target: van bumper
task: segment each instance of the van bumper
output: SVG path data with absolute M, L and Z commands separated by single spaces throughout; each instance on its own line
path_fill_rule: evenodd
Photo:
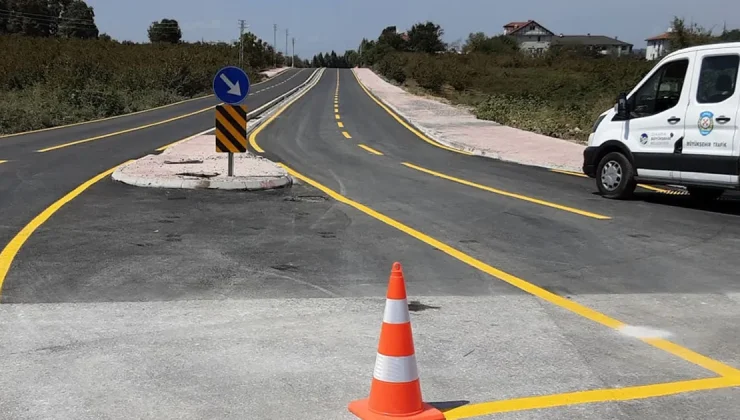
M 598 153 L 598 147 L 585 147 L 583 154 L 584 158 L 583 167 L 583 173 L 592 178 L 596 177 L 595 176 L 597 163 L 596 160 Z

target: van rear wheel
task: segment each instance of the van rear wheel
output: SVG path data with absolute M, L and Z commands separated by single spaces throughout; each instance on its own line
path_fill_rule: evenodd
M 596 178 L 597 184 L 600 194 L 607 198 L 614 199 L 623 199 L 630 198 L 633 194 L 636 187 L 636 182 L 634 178 L 634 168 L 630 161 L 620 152 L 611 152 L 604 156 L 599 163 L 597 167 Z
M 719 189 L 696 187 L 688 187 L 687 189 L 691 198 L 697 201 L 704 202 L 709 202 L 713 201 L 717 199 L 724 193 L 724 189 Z

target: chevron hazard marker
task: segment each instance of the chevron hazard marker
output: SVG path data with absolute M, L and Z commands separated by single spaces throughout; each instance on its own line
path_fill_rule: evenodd
M 393 264 L 388 287 L 386 304 L 369 398 L 350 402 L 348 410 L 362 420 L 410 419 L 415 420 L 445 420 L 441 411 L 423 402 L 416 360 L 405 285 L 401 264 L 397 262 Z

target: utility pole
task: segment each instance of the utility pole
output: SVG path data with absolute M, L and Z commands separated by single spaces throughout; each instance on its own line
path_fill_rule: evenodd
M 285 50 L 285 64 L 287 67 L 287 60 L 289 52 L 288 49 L 288 45 L 289 31 L 290 30 L 286 29 L 286 33 Z
M 273 45 L 274 51 L 274 67 L 277 68 L 277 55 L 278 51 L 277 42 L 277 24 L 273 24 L 274 30 L 274 41 Z
M 241 19 L 240 21 L 239 19 L 240 27 L 240 33 L 239 42 L 240 46 L 239 57 L 239 67 L 243 69 L 244 52 L 243 37 L 246 23 L 245 20 Z
M 292 41 L 292 53 L 293 51 L 291 62 L 292 62 L 292 66 L 290 67 L 294 67 L 295 53 L 295 39 L 293 36 Z

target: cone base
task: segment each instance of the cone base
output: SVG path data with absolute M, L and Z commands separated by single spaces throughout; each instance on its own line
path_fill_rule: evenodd
M 390 415 L 374 412 L 370 410 L 368 405 L 369 399 L 352 401 L 348 407 L 349 411 L 362 420 L 396 420 L 400 419 L 419 420 L 445 420 L 443 413 L 439 410 L 428 404 L 423 404 L 424 410 L 419 413 L 411 415 Z

